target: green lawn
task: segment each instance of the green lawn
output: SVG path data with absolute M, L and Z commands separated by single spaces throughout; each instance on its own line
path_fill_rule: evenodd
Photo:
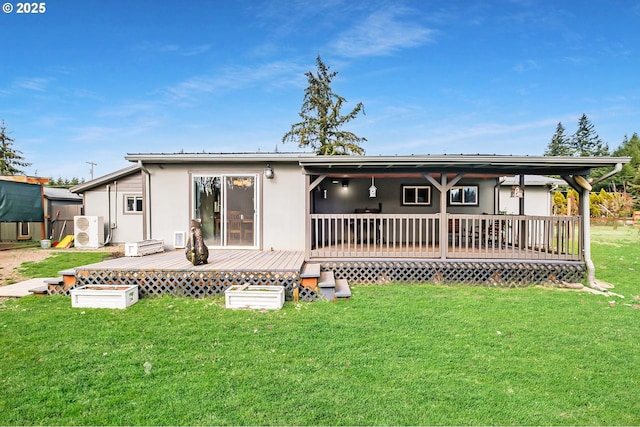
M 354 287 L 352 301 L 301 303 L 287 302 L 280 312 L 226 311 L 223 299 L 146 298 L 126 310 L 71 309 L 69 297 L 26 298 L 0 303 L 0 425 L 158 425 L 551 425 L 640 425 L 640 339 L 639 302 L 640 236 L 636 229 L 597 229 L 593 251 L 599 278 L 616 284 L 616 292 L 625 295 L 624 299 L 539 287 L 507 289 L 480 287 L 409 285 Z
M 41 262 L 24 262 L 18 270 L 21 274 L 31 278 L 48 277 L 57 277 L 60 271 L 83 265 L 101 262 L 113 255 L 107 252 L 59 252 L 53 254 Z

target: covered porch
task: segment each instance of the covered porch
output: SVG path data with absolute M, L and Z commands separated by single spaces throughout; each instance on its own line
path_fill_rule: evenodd
M 311 259 L 336 258 L 376 258 L 459 259 L 511 259 L 580 261 L 582 256 L 582 246 L 581 242 L 582 226 L 581 218 L 572 216 L 481 215 L 447 214 L 366 214 L 310 214 L 312 240 L 309 253 Z M 446 239 L 442 240 L 441 231 L 446 232 Z
M 324 267 L 356 275 L 354 282 L 379 282 L 386 277 L 407 277 L 428 275 L 430 280 L 463 278 L 462 282 L 485 282 L 492 277 L 507 275 L 512 278 L 539 281 L 564 277 L 580 281 L 587 270 L 590 284 L 593 277 L 593 265 L 590 258 L 589 195 L 591 186 L 587 179 L 593 167 L 613 168 L 607 176 L 614 174 L 626 159 L 598 158 L 467 155 L 441 156 L 382 156 L 374 157 L 342 156 L 309 158 L 300 161 L 307 179 L 307 200 L 306 259 L 322 262 Z M 527 199 L 524 175 L 559 175 L 580 194 L 579 216 L 559 216 L 531 214 L 526 203 L 537 203 Z M 506 176 L 519 177 L 513 191 L 520 207 L 517 214 L 506 215 L 500 211 L 499 187 Z M 385 265 L 391 268 L 374 274 L 367 273 Z M 534 275 L 518 272 L 532 270 Z

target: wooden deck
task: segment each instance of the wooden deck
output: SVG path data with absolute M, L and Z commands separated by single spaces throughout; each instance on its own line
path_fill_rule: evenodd
M 78 267 L 71 271 L 72 280 L 65 280 L 63 284 L 49 287 L 49 294 L 68 294 L 72 287 L 92 284 L 115 285 L 137 285 L 141 296 L 154 295 L 165 295 L 203 297 L 223 294 L 229 286 L 246 284 L 276 286 L 283 286 L 288 297 L 292 296 L 300 281 L 300 273 L 305 261 L 303 251 L 211 250 L 207 264 L 194 266 L 187 260 L 182 249 L 168 252 L 138 257 L 124 257 Z M 303 294 L 309 298 L 314 296 Z
M 293 272 L 299 273 L 304 263 L 304 253 L 300 251 L 266 251 L 244 250 L 210 250 L 208 264 L 193 266 L 186 258 L 183 250 L 177 250 L 140 257 L 123 257 L 75 268 L 78 270 L 100 270 L 123 271 L 141 270 L 168 271 L 228 271 L 247 272 L 260 271 L 276 273 Z

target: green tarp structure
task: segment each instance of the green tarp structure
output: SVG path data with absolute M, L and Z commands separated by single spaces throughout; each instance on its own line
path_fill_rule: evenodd
M 40 184 L 34 184 L 18 182 L 0 180 L 0 222 L 44 222 L 44 216 Z

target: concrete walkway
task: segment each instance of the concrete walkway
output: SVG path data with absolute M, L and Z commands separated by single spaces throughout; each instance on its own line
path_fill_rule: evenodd
M 41 287 L 46 285 L 44 281 L 48 278 L 37 278 L 31 279 L 25 281 L 10 285 L 0 286 L 0 297 L 21 297 L 25 296 L 32 295 L 31 289 Z

